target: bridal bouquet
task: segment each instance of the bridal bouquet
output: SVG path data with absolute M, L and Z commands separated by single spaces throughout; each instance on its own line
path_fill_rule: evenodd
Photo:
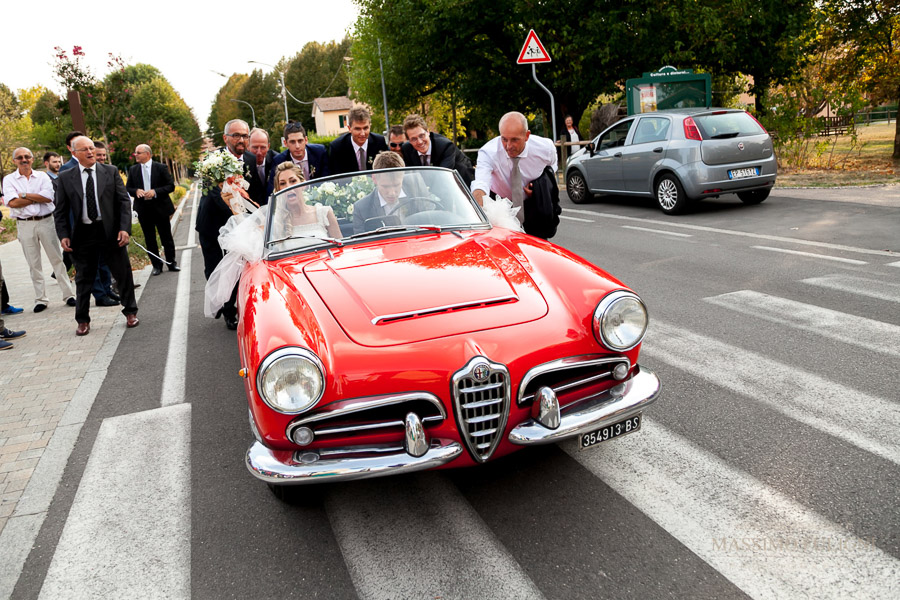
M 245 165 L 242 161 L 226 150 L 222 149 L 205 154 L 202 159 L 194 163 L 195 173 L 201 178 L 204 194 L 213 187 L 222 184 L 222 198 L 229 198 L 228 202 L 231 209 L 234 214 L 255 210 L 256 206 L 249 202 L 245 202 L 237 188 L 249 189 L 249 183 L 243 178 Z

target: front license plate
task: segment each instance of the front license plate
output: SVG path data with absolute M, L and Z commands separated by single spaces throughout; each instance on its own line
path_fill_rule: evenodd
M 730 179 L 740 179 L 744 178 L 757 176 L 759 173 L 759 169 L 755 167 L 751 168 L 747 168 L 731 170 L 728 173 Z
M 642 421 L 642 414 L 639 414 L 619 422 L 605 426 L 595 431 L 583 434 L 580 437 L 582 448 L 586 448 L 621 436 L 636 432 L 640 429 Z

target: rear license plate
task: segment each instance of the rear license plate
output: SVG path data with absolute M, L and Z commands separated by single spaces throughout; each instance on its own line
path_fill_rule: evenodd
M 585 448 L 638 431 L 640 429 L 642 421 L 642 414 L 639 414 L 619 422 L 608 425 L 591 432 L 580 435 L 581 448 Z
M 747 168 L 731 170 L 728 173 L 730 179 L 740 179 L 749 177 L 753 177 L 759 175 L 759 169 L 755 167 L 751 168 Z

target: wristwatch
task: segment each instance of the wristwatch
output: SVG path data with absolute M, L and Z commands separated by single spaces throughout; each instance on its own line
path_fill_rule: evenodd
M 27 195 L 27 193 L 25 192 L 20 192 L 19 194 L 19 198 L 21 199 L 25 199 Z

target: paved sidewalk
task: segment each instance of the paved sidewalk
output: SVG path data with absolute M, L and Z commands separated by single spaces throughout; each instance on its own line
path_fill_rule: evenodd
M 4 316 L 6 327 L 15 330 L 27 330 L 27 335 L 14 341 L 14 347 L 0 354 L 0 533 L 5 528 L 49 443 L 74 395 L 93 367 L 96 357 L 113 330 L 125 329 L 125 320 L 120 307 L 91 307 L 91 334 L 76 338 L 74 310 L 61 300 L 59 288 L 51 277 L 49 262 L 42 256 L 50 303 L 48 309 L 40 313 L 34 313 L 33 287 L 20 243 L 14 241 L 0 246 L 0 258 L 12 305 L 25 309 L 23 313 Z M 149 269 L 134 273 L 136 283 L 146 281 Z

